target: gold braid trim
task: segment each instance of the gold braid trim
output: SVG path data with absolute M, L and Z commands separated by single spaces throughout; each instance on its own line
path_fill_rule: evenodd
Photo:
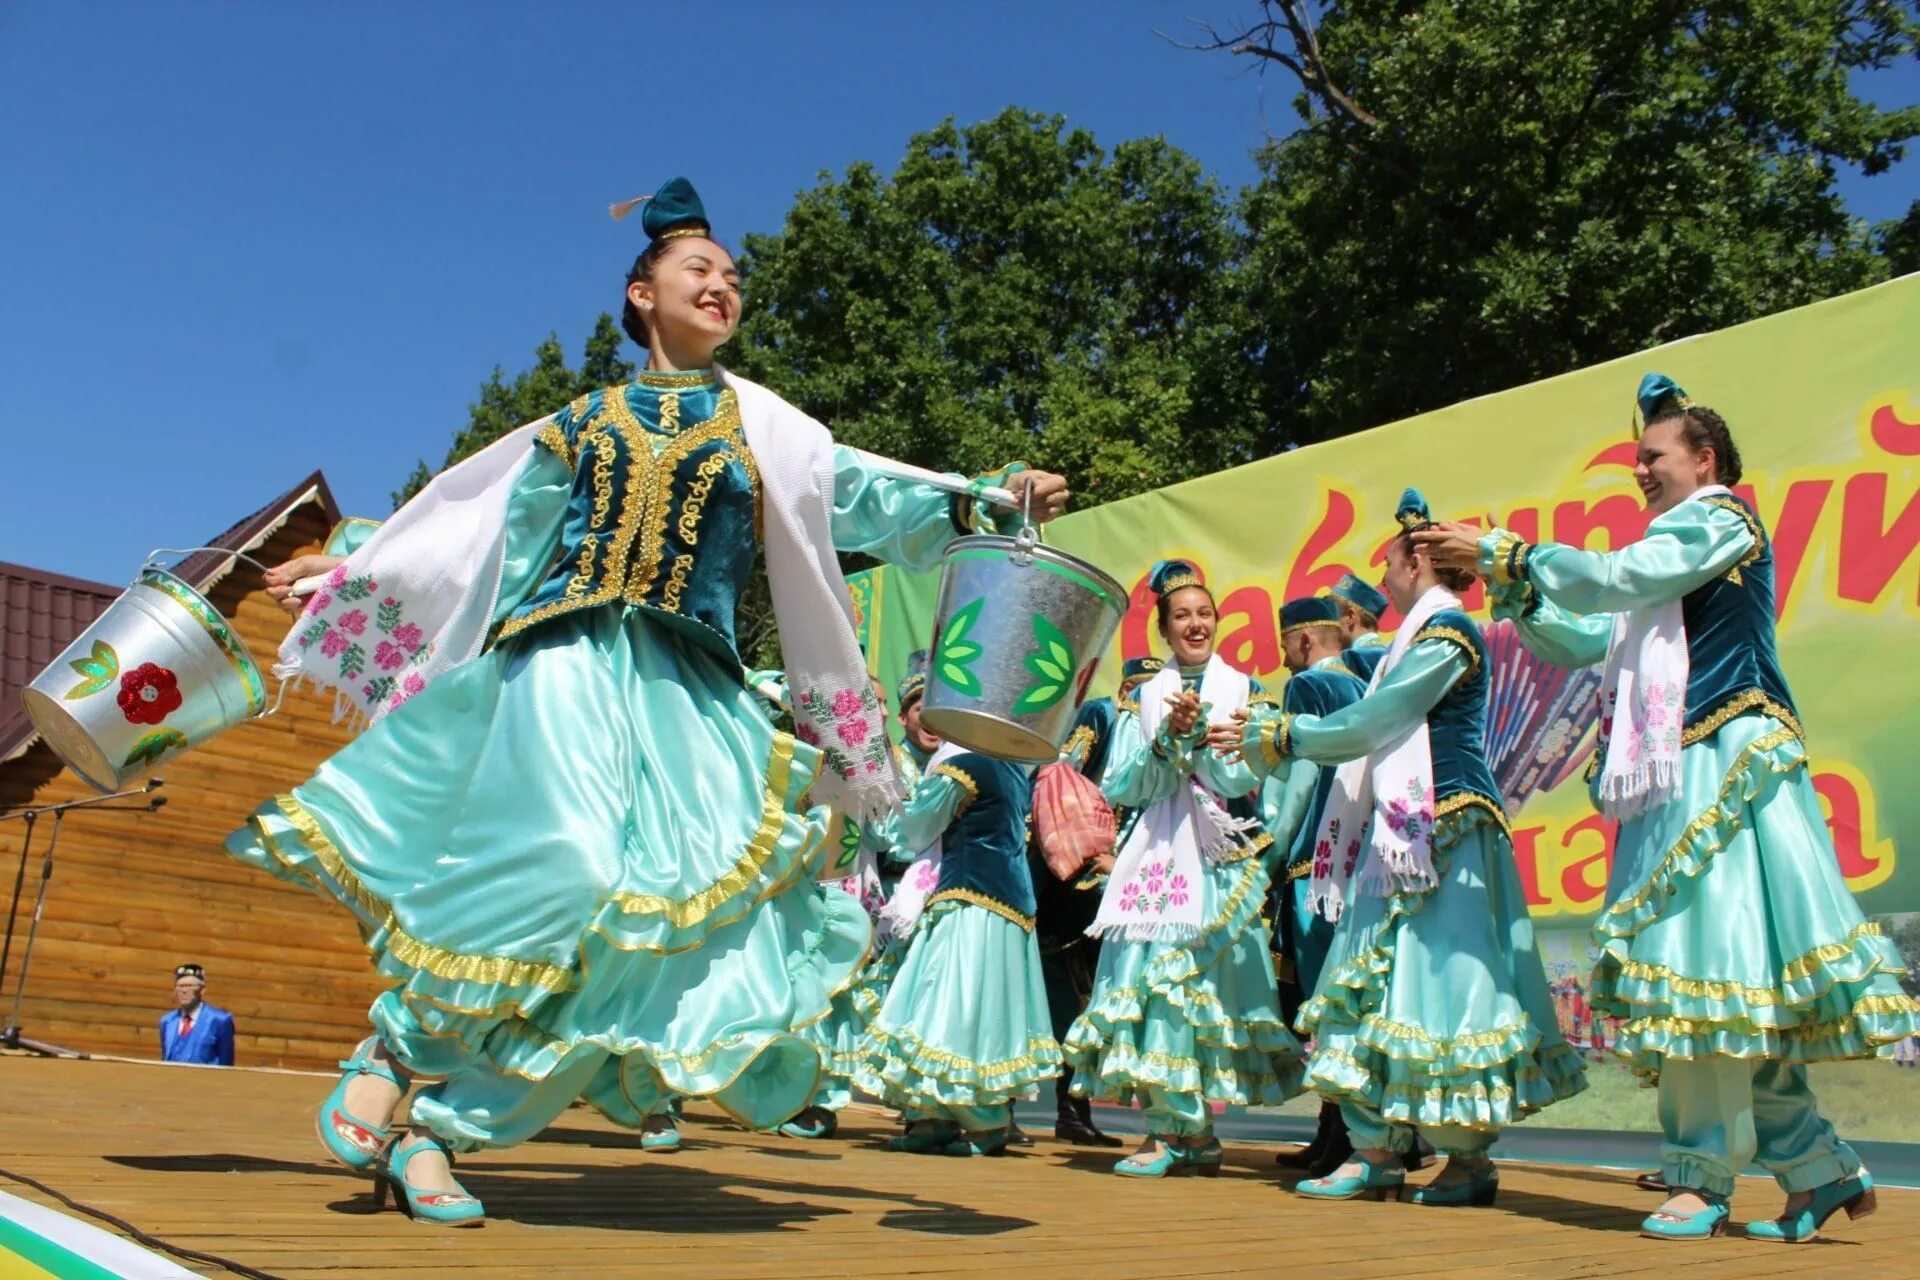
M 1034 917 L 1021 913 L 1013 907 L 985 894 L 967 888 L 950 888 L 937 891 L 926 900 L 925 907 L 930 909 L 936 903 L 950 901 L 982 908 L 1015 924 L 1030 934 L 1034 927 Z
M 978 785 L 968 773 L 944 762 L 929 772 L 928 777 L 945 777 L 955 782 L 966 794 L 956 809 L 956 818 L 965 812 L 968 807 L 978 799 Z
M 1793 736 L 1804 742 L 1805 734 L 1801 723 L 1793 713 L 1762 690 L 1756 688 L 1747 690 L 1729 699 L 1701 721 L 1683 731 L 1682 747 L 1693 745 L 1711 736 L 1732 719 L 1757 709 L 1791 729 Z
M 1472 792 L 1459 792 L 1436 803 L 1434 814 L 1436 825 L 1442 818 L 1471 809 L 1483 810 L 1494 819 L 1511 845 L 1512 841 L 1512 831 L 1509 820 L 1504 810 L 1486 797 Z
M 1313 872 L 1313 862 L 1309 860 L 1303 860 L 1287 869 L 1286 878 L 1289 882 L 1310 876 Z
M 464 954 L 427 944 L 401 929 L 388 903 L 373 894 L 352 870 L 311 813 L 290 794 L 277 797 L 276 804 L 285 818 L 299 833 L 330 878 L 387 933 L 386 949 L 404 964 L 448 980 L 477 982 L 490 985 L 533 986 L 552 991 L 564 991 L 572 984 L 572 970 L 562 966 L 507 957 Z
M 1622 915 L 1636 910 L 1648 901 L 1683 856 L 1695 856 L 1703 862 L 1719 852 L 1727 842 L 1719 841 L 1698 855 L 1691 855 L 1691 845 L 1698 836 L 1726 820 L 1723 812 L 1739 791 L 1745 772 L 1754 758 L 1796 739 L 1797 735 L 1791 727 L 1784 726 L 1762 736 L 1742 749 L 1727 771 L 1716 803 L 1693 819 L 1649 874 L 1638 891 L 1607 908 L 1610 915 Z M 1807 762 L 1804 755 L 1786 765 L 1785 773 L 1804 766 Z
M 634 374 L 633 383 L 651 388 L 676 391 L 695 390 L 712 384 L 715 380 L 712 370 L 683 370 L 663 371 L 644 369 Z
M 1079 765 L 1083 765 L 1090 757 L 1098 737 L 1091 726 L 1083 725 L 1073 730 L 1062 747 L 1060 753 L 1062 757 L 1070 760 Z
M 1280 700 L 1271 693 L 1263 689 L 1250 693 L 1246 704 L 1247 708 L 1264 705 L 1278 708 L 1281 704 Z
M 568 440 L 564 431 L 556 422 L 549 421 L 535 432 L 534 442 L 545 447 L 565 463 L 570 472 L 577 471 L 578 459 L 573 446 Z
M 1312 620 L 1290 625 L 1282 628 L 1280 635 L 1284 636 L 1311 629 L 1322 628 L 1338 629 L 1342 624 L 1337 620 Z
M 1427 626 L 1416 634 L 1412 642 L 1416 644 L 1424 640 L 1437 639 L 1451 642 L 1461 647 L 1468 657 L 1470 665 L 1466 678 L 1470 679 L 1476 674 L 1481 664 L 1480 654 L 1469 637 L 1458 629 L 1446 626 Z
M 1717 495 L 1703 500 L 1706 505 L 1729 511 L 1742 519 L 1747 526 L 1753 540 L 1753 546 L 1734 567 L 1724 575 L 1729 582 L 1736 585 L 1745 585 L 1741 570 L 1758 561 L 1768 548 L 1768 536 L 1755 515 L 1736 499 L 1725 495 Z
M 768 758 L 761 822 L 741 857 L 718 879 L 704 889 L 682 900 L 624 892 L 613 895 L 612 901 L 625 913 L 639 915 L 656 914 L 665 916 L 669 924 L 681 929 L 702 922 L 719 906 L 757 879 L 776 850 L 778 838 L 786 817 L 785 798 L 791 782 L 794 739 L 788 734 L 776 732 Z
M 1517 535 L 1503 529 L 1497 532 L 1490 550 L 1489 559 L 1490 575 L 1496 585 L 1506 586 L 1521 578 L 1515 571 L 1514 561 L 1518 548 L 1526 546 Z
M 1140 705 L 1137 697 L 1123 698 L 1116 700 L 1116 712 L 1121 713 L 1134 714 L 1137 718 L 1140 714 Z

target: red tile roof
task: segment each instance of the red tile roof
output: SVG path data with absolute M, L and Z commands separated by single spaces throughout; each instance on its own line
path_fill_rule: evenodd
M 37 736 L 20 702 L 21 692 L 53 659 L 119 596 L 125 587 L 85 581 L 0 561 L 0 762 L 13 758 L 30 746 Z M 305 502 L 319 502 L 330 524 L 341 516 L 322 472 L 317 470 L 284 493 L 207 542 L 206 546 L 245 552 L 262 544 Z M 203 592 L 224 577 L 236 559 L 216 552 L 200 552 L 181 561 L 172 571 Z

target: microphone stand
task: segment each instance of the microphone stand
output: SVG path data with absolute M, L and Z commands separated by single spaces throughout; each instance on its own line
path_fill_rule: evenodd
M 108 802 L 146 795 L 165 784 L 156 777 L 143 787 L 77 801 L 24 808 L 0 815 L 0 822 L 15 820 L 25 821 L 25 834 L 10 903 L 4 944 L 0 944 L 0 984 L 5 980 L 34 832 L 39 818 L 51 814 L 54 822 L 43 860 L 34 909 L 13 996 L 11 1012 L 0 1034 L 0 1047 L 23 1050 L 46 1057 L 89 1058 L 87 1053 L 28 1038 L 21 1035 L 20 1015 L 30 962 L 42 917 L 47 890 L 54 868 L 54 856 L 63 819 L 68 811 L 98 807 L 107 812 L 154 812 L 166 803 L 166 797 L 154 796 L 144 806 L 113 805 Z

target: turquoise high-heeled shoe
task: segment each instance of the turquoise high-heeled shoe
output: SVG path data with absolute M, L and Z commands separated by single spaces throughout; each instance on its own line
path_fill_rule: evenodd
M 1812 1241 L 1821 1227 L 1834 1213 L 1844 1210 L 1851 1221 L 1865 1216 L 1877 1210 L 1877 1196 L 1870 1174 L 1863 1168 L 1853 1175 L 1814 1189 L 1810 1204 L 1795 1214 L 1748 1224 L 1744 1232 L 1750 1239 L 1797 1244 Z
M 963 1133 L 942 1148 L 943 1154 L 958 1157 L 985 1156 L 1001 1156 L 1005 1154 L 1011 1135 L 1007 1129 L 969 1136 Z
M 1121 1176 L 1140 1178 L 1159 1178 L 1171 1176 L 1186 1176 L 1202 1171 L 1201 1166 L 1194 1160 L 1192 1155 L 1171 1138 L 1161 1135 L 1150 1135 L 1162 1148 L 1154 1157 L 1143 1160 L 1138 1153 L 1118 1161 L 1113 1167 L 1113 1172 Z
M 338 1062 L 344 1073 L 321 1105 L 316 1115 L 316 1134 L 333 1160 L 356 1172 L 364 1172 L 374 1167 L 383 1148 L 392 1138 L 391 1128 L 363 1120 L 344 1109 L 344 1098 L 351 1083 L 361 1075 L 377 1076 L 394 1084 L 403 1097 L 410 1082 L 404 1073 L 374 1059 L 371 1054 L 378 1042 L 371 1036 L 358 1045 L 349 1059 Z
M 642 1132 L 641 1145 L 643 1152 L 668 1153 L 679 1151 L 682 1147 L 682 1135 L 675 1124 L 670 1124 L 667 1128 Z
M 417 1190 L 406 1181 L 405 1170 L 412 1156 L 428 1149 L 438 1149 L 447 1155 L 450 1165 L 453 1160 L 452 1153 L 439 1138 L 428 1136 L 405 1141 L 396 1141 L 389 1148 L 376 1183 L 376 1208 L 383 1207 L 388 1191 L 393 1193 L 398 1207 L 411 1219 L 437 1226 L 466 1227 L 484 1225 L 484 1209 L 480 1201 L 466 1192 L 456 1180 L 454 1192 L 433 1192 Z
M 1431 1184 L 1416 1189 L 1404 1198 L 1415 1204 L 1448 1207 L 1489 1207 L 1495 1204 L 1499 1183 L 1497 1170 L 1491 1161 L 1470 1163 L 1468 1179 L 1450 1181 L 1437 1185 Z
M 837 1115 L 826 1107 L 810 1106 L 777 1128 L 781 1135 L 799 1139 L 818 1140 L 831 1137 L 837 1131 Z
M 1676 1192 L 1689 1190 L 1707 1203 L 1705 1208 L 1688 1216 L 1662 1210 L 1648 1216 L 1641 1225 L 1640 1234 L 1645 1238 L 1680 1241 L 1711 1239 L 1725 1233 L 1731 1209 L 1724 1197 L 1695 1189 L 1675 1188 Z
M 1302 1181 L 1295 1186 L 1295 1192 L 1305 1197 L 1326 1200 L 1347 1200 L 1366 1198 L 1382 1201 L 1401 1198 L 1404 1189 L 1405 1167 L 1397 1156 L 1382 1164 L 1374 1164 L 1356 1154 L 1350 1162 L 1358 1165 L 1360 1171 L 1357 1175 L 1340 1176 L 1338 1171 L 1326 1177 Z
M 930 1154 L 943 1151 L 960 1136 L 958 1127 L 948 1122 L 925 1123 L 917 1132 L 911 1129 L 907 1133 L 888 1139 L 888 1150 L 918 1154 Z

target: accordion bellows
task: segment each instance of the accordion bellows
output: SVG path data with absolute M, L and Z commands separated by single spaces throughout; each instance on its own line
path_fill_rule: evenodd
M 1069 762 L 1059 761 L 1042 767 L 1036 775 L 1033 793 L 1034 832 L 1049 870 L 1062 882 L 1075 878 L 1095 857 L 1112 852 L 1118 829 L 1114 813 L 1097 786 Z

